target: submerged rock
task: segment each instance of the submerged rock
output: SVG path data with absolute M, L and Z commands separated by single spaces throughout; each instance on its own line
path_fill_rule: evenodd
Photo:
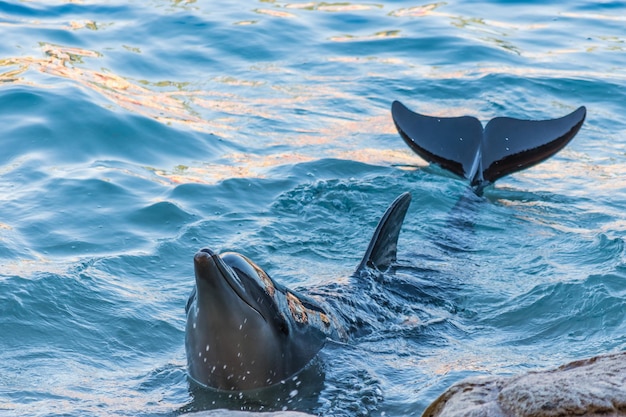
M 455 384 L 430 405 L 423 414 L 423 417 L 466 417 L 479 416 L 502 417 L 548 417 L 565 416 L 602 417 L 626 416 L 626 351 L 577 361 L 550 370 L 530 372 L 522 375 L 510 377 L 500 377 L 496 376 L 469 378 Z

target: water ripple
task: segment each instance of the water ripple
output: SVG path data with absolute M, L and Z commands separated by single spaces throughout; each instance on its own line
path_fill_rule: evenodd
M 85 2 L 58 1 L 44 2 L 4 2 L 0 6 L 4 36 L 0 46 L 0 118 L 3 128 L 0 162 L 0 359 L 2 363 L 0 409 L 16 415 L 169 415 L 213 407 L 214 396 L 193 391 L 184 374 L 184 305 L 193 283 L 193 254 L 202 247 L 241 251 L 282 283 L 332 300 L 356 331 L 350 345 L 329 345 L 313 371 L 311 391 L 287 400 L 286 406 L 322 415 L 417 415 L 449 385 L 467 375 L 521 372 L 625 347 L 624 258 L 625 99 L 623 3 L 552 3 L 487 1 L 478 5 L 465 1 L 416 5 L 407 0 L 372 2 L 215 1 L 210 3 L 170 0 Z M 478 199 L 468 199 L 466 182 L 420 159 L 399 139 L 388 111 L 394 98 L 425 114 L 447 116 L 474 115 L 484 123 L 497 116 L 543 119 L 561 116 L 582 104 L 589 108 L 586 122 L 576 139 L 551 160 L 503 179 Z M 399 240 L 399 265 L 387 275 L 355 283 L 350 278 L 386 205 L 405 190 L 414 196 Z M 268 399 L 254 402 L 257 411 L 268 407 Z M 237 409 L 238 397 L 222 403 Z

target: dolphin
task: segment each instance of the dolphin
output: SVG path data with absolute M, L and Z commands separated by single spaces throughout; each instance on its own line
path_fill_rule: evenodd
M 294 377 L 309 364 L 328 340 L 346 341 L 347 334 L 336 314 L 324 303 L 296 292 L 276 282 L 261 268 L 242 254 L 230 252 L 219 254 L 205 247 L 194 255 L 195 284 L 186 306 L 187 321 L 185 336 L 185 345 L 189 376 L 195 383 L 222 391 L 249 391 L 272 386 Z M 380 220 L 363 258 L 355 272 L 355 276 L 374 271 L 386 271 L 396 259 L 398 237 L 411 199 L 410 193 L 403 193 L 391 204 Z
M 524 120 L 507 117 L 497 117 L 489 121 L 484 128 L 478 119 L 470 116 L 454 117 L 432 117 L 413 112 L 397 100 L 391 106 L 392 119 L 400 135 L 413 151 L 426 160 L 469 180 L 473 189 L 480 195 L 485 187 L 503 176 L 519 171 L 539 163 L 555 154 L 572 140 L 583 124 L 587 111 L 584 106 L 561 118 L 548 120 Z

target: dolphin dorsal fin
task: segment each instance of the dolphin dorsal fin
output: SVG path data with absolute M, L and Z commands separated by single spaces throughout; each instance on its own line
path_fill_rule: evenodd
M 543 120 L 524 120 L 506 117 L 497 117 L 488 122 L 484 130 L 480 121 L 472 116 L 452 117 L 432 117 L 413 112 L 398 101 L 394 101 L 391 110 L 393 120 L 400 135 L 413 151 L 429 162 L 435 163 L 448 170 L 469 180 L 479 195 L 483 188 L 504 176 L 521 170 L 541 162 L 555 154 L 571 141 L 583 124 L 586 114 L 584 106 L 565 116 L 557 119 Z
M 366 268 L 374 268 L 383 271 L 389 268 L 392 263 L 396 261 L 397 247 L 397 243 L 400 231 L 408 208 L 410 204 L 411 198 L 410 193 L 406 192 L 399 196 L 388 208 L 382 217 L 378 224 L 364 256 L 356 271 L 357 273 Z

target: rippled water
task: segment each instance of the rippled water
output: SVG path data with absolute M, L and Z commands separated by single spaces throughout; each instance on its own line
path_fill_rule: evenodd
M 402 191 L 414 194 L 399 244 L 399 265 L 394 273 L 356 293 L 371 331 L 344 344 L 330 344 L 321 352 L 315 372 L 324 376 L 321 386 L 303 389 L 288 402 L 245 405 L 256 409 L 293 408 L 321 415 L 417 415 L 449 385 L 469 375 L 515 373 L 626 348 L 626 269 L 623 234 L 626 229 L 626 141 L 625 2 L 446 2 L 426 4 L 407 1 L 351 3 L 256 1 L 92 1 L 0 2 L 0 123 L 2 129 L 0 169 L 0 414 L 30 416 L 77 415 L 171 415 L 216 406 L 241 407 L 238 399 L 221 399 L 190 386 L 185 373 L 184 304 L 193 284 L 192 254 L 202 247 L 240 251 L 288 286 L 333 295 L 351 286 L 349 280 L 385 207 Z M 442 115 L 472 114 L 485 122 L 498 115 L 541 119 L 561 116 L 584 104 L 589 109 L 586 123 L 572 143 L 552 160 L 501 180 L 480 199 L 467 192 L 467 184 L 435 167 L 429 167 L 405 146 L 391 123 L 389 107 L 395 99 L 422 113 Z

